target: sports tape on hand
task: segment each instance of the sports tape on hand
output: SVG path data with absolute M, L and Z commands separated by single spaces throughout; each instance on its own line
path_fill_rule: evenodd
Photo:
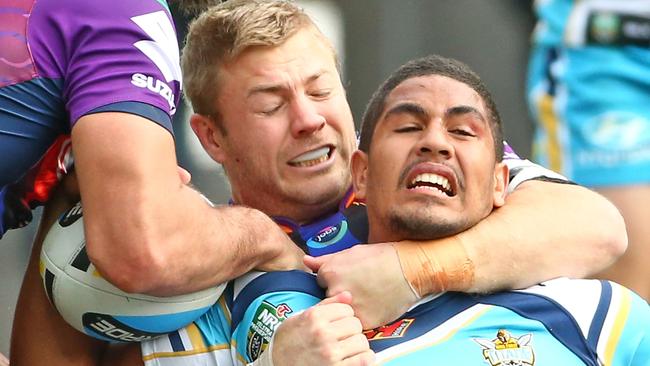
M 447 238 L 443 241 L 429 242 L 415 242 L 411 241 L 399 242 L 394 245 L 398 255 L 404 276 L 418 297 L 448 291 L 467 291 L 474 283 L 474 266 L 461 242 L 456 239 Z

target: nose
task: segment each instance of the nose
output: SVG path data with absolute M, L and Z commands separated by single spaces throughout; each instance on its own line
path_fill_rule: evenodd
M 326 123 L 325 117 L 320 114 L 317 104 L 319 102 L 311 100 L 305 96 L 298 97 L 291 104 L 292 115 L 291 130 L 293 137 L 298 138 L 311 135 L 324 127 Z
M 416 147 L 418 156 L 419 155 L 433 154 L 448 159 L 452 157 L 453 153 L 453 146 L 450 141 L 446 129 L 440 124 L 430 124 L 425 130 L 418 141 Z

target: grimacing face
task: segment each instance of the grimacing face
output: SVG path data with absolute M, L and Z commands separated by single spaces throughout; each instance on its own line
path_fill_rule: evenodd
M 508 171 L 504 163 L 496 163 L 494 147 L 486 109 L 480 96 L 466 84 L 444 76 L 428 75 L 405 80 L 389 94 L 372 138 L 369 156 L 359 150 L 354 154 L 352 164 L 355 188 L 359 197 L 366 199 L 370 226 L 370 243 L 411 239 L 433 239 L 455 234 L 472 226 L 504 203 L 505 189 Z
M 223 165 L 230 181 L 234 200 L 238 203 L 259 209 L 270 215 L 289 217 L 299 222 L 308 221 L 335 207 L 351 185 L 349 164 L 352 153 L 356 147 L 356 138 L 352 116 L 336 65 L 332 50 L 315 28 L 307 27 L 300 30 L 279 46 L 262 46 L 249 48 L 233 60 L 222 66 L 217 104 L 226 133 L 224 134 L 204 117 L 195 115 L 192 124 L 204 147 L 212 157 Z

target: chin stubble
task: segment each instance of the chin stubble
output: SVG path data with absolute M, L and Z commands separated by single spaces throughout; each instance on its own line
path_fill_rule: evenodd
M 395 212 L 391 212 L 388 218 L 391 231 L 395 233 L 399 233 L 403 239 L 416 240 L 431 240 L 454 235 L 466 229 L 468 225 L 466 221 L 458 222 L 451 222 L 429 217 L 423 217 L 415 215 L 406 215 Z

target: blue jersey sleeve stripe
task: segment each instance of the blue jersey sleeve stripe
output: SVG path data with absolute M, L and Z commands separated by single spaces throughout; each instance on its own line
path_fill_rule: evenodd
M 180 352 L 185 351 L 185 348 L 183 344 L 182 340 L 178 331 L 175 331 L 168 334 L 168 338 L 173 352 Z
M 260 296 L 275 292 L 284 291 L 302 292 L 321 299 L 325 297 L 325 292 L 317 283 L 314 275 L 301 271 L 292 271 L 270 272 L 259 276 L 246 285 L 237 297 L 232 307 L 232 324 L 231 329 L 235 329 L 239 324 L 244 316 L 246 310 L 253 301 Z
M 122 112 L 134 114 L 148 119 L 158 124 L 173 134 L 172 123 L 171 117 L 164 111 L 152 105 L 139 102 L 119 102 L 102 106 L 94 109 L 84 114 L 85 115 L 103 112 Z
M 598 360 L 597 353 L 595 348 L 590 348 L 576 321 L 570 313 L 563 307 L 553 300 L 544 296 L 537 294 L 525 293 L 507 292 L 505 293 L 499 293 L 476 299 L 480 303 L 494 305 L 509 309 L 523 317 L 541 322 L 553 336 L 570 350 L 588 366 L 598 366 Z
M 230 281 L 226 286 L 226 288 L 221 296 L 225 300 L 226 304 L 226 307 L 228 307 L 228 309 L 232 309 L 233 298 L 235 293 L 235 281 Z
M 602 328 L 604 324 L 612 299 L 612 289 L 611 284 L 607 281 L 601 279 L 601 296 L 593 319 L 589 330 L 587 340 L 590 348 L 597 349 L 597 347 Z

